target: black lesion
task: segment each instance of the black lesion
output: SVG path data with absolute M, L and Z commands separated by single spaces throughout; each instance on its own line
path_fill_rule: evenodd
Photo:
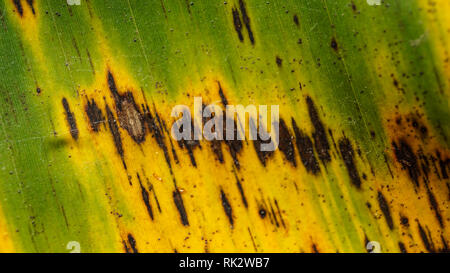
M 79 133 L 76 122 L 75 117 L 73 112 L 71 112 L 70 107 L 66 98 L 63 98 L 62 101 L 63 106 L 65 111 L 66 119 L 69 125 L 70 133 L 73 139 L 77 140 L 79 135 Z
M 108 105 L 106 103 L 106 109 L 107 117 L 109 128 L 113 137 L 113 139 L 116 149 L 117 152 L 120 156 L 122 160 L 125 169 L 127 169 L 124 159 L 124 153 L 121 136 L 119 130 L 115 117 Z
M 236 184 L 238 188 L 239 192 L 241 196 L 242 201 L 245 207 L 248 208 L 248 204 L 247 199 L 245 195 L 244 189 L 242 185 L 241 181 L 237 176 L 236 174 Z
M 133 237 L 131 233 L 129 233 L 127 237 L 128 237 L 128 242 L 131 249 L 133 253 L 138 253 L 138 251 L 135 238 Z
M 267 212 L 264 208 L 260 208 L 258 212 L 259 215 L 261 219 L 264 219 L 266 217 L 267 213 Z
M 293 17 L 293 20 L 296 25 L 299 26 L 299 19 L 297 14 L 296 13 Z
M 315 174 L 319 173 L 320 169 L 319 164 L 314 153 L 314 146 L 312 141 L 310 137 L 299 128 L 298 127 L 294 119 L 292 117 L 292 123 L 296 140 L 297 148 L 299 152 L 301 161 L 308 172 Z
M 34 15 L 36 14 L 34 6 L 34 0 L 28 0 L 26 1 L 30 8 L 31 8 L 33 15 Z
M 226 215 L 232 227 L 234 225 L 234 221 L 232 212 L 232 208 L 230 204 L 226 195 L 222 189 L 220 191 L 221 203 L 224 209 Z
M 264 128 L 259 127 L 256 126 L 255 122 L 251 117 L 250 122 L 250 126 L 251 131 L 256 132 L 261 132 L 265 136 L 263 140 L 260 133 L 257 133 L 256 139 L 254 140 L 253 141 L 254 148 L 261 163 L 265 166 L 267 161 L 274 153 L 273 151 L 269 150 L 265 151 L 264 149 L 263 151 L 263 145 L 271 145 L 272 139 L 268 133 Z
M 244 39 L 242 33 L 242 20 L 241 22 L 239 11 L 235 8 L 232 9 L 233 21 L 234 27 L 238 35 L 239 40 L 240 40 L 242 43 Z
M 173 192 L 173 199 L 176 207 L 179 213 L 181 221 L 184 226 L 189 226 L 189 223 L 187 214 L 183 201 L 181 194 L 181 192 L 177 189 L 176 188 Z
M 331 161 L 330 151 L 329 153 L 330 148 L 326 133 L 325 128 L 320 118 L 316 107 L 312 99 L 308 96 L 306 100 L 310 119 L 312 123 L 314 128 L 313 137 L 316 150 L 319 158 L 324 164 Z
M 275 61 L 278 67 L 281 67 L 282 65 L 282 59 L 278 56 L 276 56 Z
M 427 250 L 427 251 L 432 252 L 430 253 L 436 252 L 435 249 L 434 244 L 430 236 L 429 238 L 428 235 L 424 228 L 422 226 L 419 221 L 417 221 L 419 234 L 423 243 L 423 244 Z
M 183 149 L 185 148 L 187 150 L 191 163 L 193 167 L 197 167 L 197 163 L 194 154 L 194 149 L 198 147 L 201 148 L 199 140 L 195 140 L 194 133 L 194 127 L 192 119 L 190 123 L 189 122 L 190 129 L 187 131 L 191 131 L 191 135 L 190 139 L 185 140 L 187 139 L 182 138 L 182 139 L 177 141 L 180 148 Z M 185 125 L 181 124 L 178 128 L 175 128 L 176 131 L 180 132 L 184 130 L 183 126 Z
M 335 38 L 333 37 L 331 41 L 331 44 L 330 44 L 333 50 L 337 51 L 338 49 L 338 44 Z
M 354 157 L 354 150 L 350 141 L 348 138 L 345 137 L 340 140 L 339 141 L 339 149 L 346 167 L 348 173 L 351 181 L 353 185 L 360 189 L 361 186 L 361 181 L 360 176 L 357 169 Z
M 413 150 L 409 144 L 405 140 L 401 139 L 398 143 L 392 141 L 392 144 L 397 161 L 401 164 L 402 168 L 408 171 L 408 175 L 413 182 L 415 186 L 419 187 L 419 178 L 421 174 L 417 158 Z
M 295 151 L 293 142 L 294 138 L 289 131 L 286 124 L 283 119 L 280 119 L 279 126 L 279 149 L 284 155 L 286 159 L 287 160 L 295 167 L 297 166 L 295 158 Z
M 87 99 L 87 103 L 85 107 L 85 111 L 88 117 L 90 126 L 91 128 L 94 132 L 98 132 L 99 131 L 99 127 L 102 122 L 105 126 L 105 118 L 101 110 L 98 106 L 94 99 L 88 100 L 90 99 Z
M 151 205 L 150 202 L 149 193 L 145 187 L 142 183 L 141 179 L 139 174 L 138 173 L 136 174 L 140 185 L 142 198 L 147 209 L 147 211 L 152 221 L 153 220 L 154 220 L 153 210 Z
M 253 32 L 251 28 L 250 19 L 247 12 L 245 2 L 244 4 L 243 0 L 239 0 L 239 5 L 243 20 L 245 26 L 247 30 L 249 38 L 252 44 L 256 43 L 255 42 Z
M 382 193 L 379 190 L 377 197 L 378 203 L 381 210 L 385 218 L 387 224 L 390 229 L 392 230 L 394 226 L 393 221 L 390 210 L 389 205 L 389 204 Z
M 149 131 L 153 137 L 156 141 L 158 145 L 163 151 L 164 156 L 167 163 L 171 172 L 172 172 L 172 168 L 169 154 L 167 146 L 164 140 L 164 131 L 167 131 L 164 124 L 157 113 L 156 108 L 153 116 L 148 106 L 142 105 L 143 111 L 143 119 L 147 126 Z M 174 150 L 172 146 L 173 155 L 178 159 Z
M 23 7 L 21 1 L 22 0 L 13 0 L 13 3 L 16 8 L 17 11 L 22 18 L 23 15 Z

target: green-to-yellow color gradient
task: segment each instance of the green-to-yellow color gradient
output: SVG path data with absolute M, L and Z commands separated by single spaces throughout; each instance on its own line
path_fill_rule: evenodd
M 82 252 L 365 252 L 368 241 L 379 241 L 382 252 L 431 252 L 448 251 L 450 242 L 450 53 L 450 2 L 446 0 L 383 0 L 380 5 L 369 5 L 366 0 L 151 0 L 81 0 L 79 5 L 69 5 L 63 0 L 0 0 L 0 252 L 70 252 L 66 247 L 70 241 L 79 242 Z M 173 106 L 183 104 L 193 108 L 194 96 L 201 96 L 204 104 L 280 105 L 280 148 L 272 153 L 259 153 L 254 141 L 179 143 L 170 136 Z M 139 141 L 126 128 L 137 121 L 143 124 Z M 94 101 L 99 118 L 92 122 L 87 111 Z

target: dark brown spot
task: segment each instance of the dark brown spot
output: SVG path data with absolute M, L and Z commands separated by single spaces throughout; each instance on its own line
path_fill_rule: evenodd
M 127 92 L 122 102 L 122 110 L 117 113 L 120 124 L 138 144 L 145 140 L 145 128 L 143 120 L 142 115 L 139 111 L 135 103 L 133 96 L 131 92 Z
M 158 196 L 157 198 L 156 192 L 152 184 L 150 182 L 150 191 L 154 192 L 153 193 L 153 196 L 154 198 L 159 212 L 161 213 L 162 211 L 160 204 L 158 200 Z M 148 184 L 149 183 L 148 181 L 148 177 L 147 180 Z
M 234 223 L 232 212 L 232 208 L 223 190 L 221 188 L 220 192 L 221 198 L 221 203 L 224 209 L 225 213 L 226 214 L 229 221 L 232 227 Z
M 407 251 L 405 245 L 401 242 L 399 242 L 398 245 L 401 252 L 402 253 L 407 253 Z
M 63 98 L 62 101 L 63 106 L 65 111 L 66 119 L 69 125 L 70 131 L 70 133 L 73 139 L 77 140 L 79 135 L 79 133 L 76 122 L 75 117 L 73 112 L 71 112 L 68 102 L 66 98 Z
M 275 212 L 271 203 L 270 202 L 269 200 L 271 214 L 270 214 L 273 218 L 273 219 L 275 222 L 276 227 L 279 227 L 279 224 L 276 213 Z
M 338 45 L 336 39 L 333 37 L 331 41 L 331 46 L 333 49 L 333 50 L 337 51 L 338 49 Z
M 101 111 L 96 102 L 92 98 L 89 102 L 89 98 L 87 101 L 87 105 L 85 107 L 85 111 L 88 117 L 91 129 L 95 132 L 99 132 L 99 126 L 100 124 L 105 122 L 105 119 Z
M 236 183 L 241 196 L 242 201 L 245 207 L 248 208 L 248 205 L 247 200 L 245 196 L 244 190 L 241 182 L 239 178 L 236 175 Z
M 13 0 L 13 4 L 15 5 L 17 11 L 22 18 L 23 15 L 23 7 L 21 1 L 22 0 Z
M 225 95 L 221 86 L 220 82 L 218 83 L 219 91 L 219 95 L 221 99 L 221 101 L 223 105 L 224 106 L 228 105 L 228 101 Z
M 428 133 L 428 130 L 426 126 L 421 126 L 420 128 L 420 132 L 422 136 L 422 137 L 426 137 Z
M 92 72 L 95 76 L 95 70 L 90 54 L 91 53 L 87 50 L 89 49 L 86 49 L 86 53 L 88 57 L 90 66 L 91 66 Z
M 406 216 L 402 216 L 400 220 L 402 226 L 407 227 L 409 227 L 409 220 Z
M 122 128 L 124 128 L 136 143 L 142 143 L 145 139 L 145 126 L 143 120 L 143 115 L 139 110 L 135 102 L 133 94 L 129 91 L 122 95 L 118 92 L 113 75 L 108 71 L 108 82 L 109 88 L 113 96 L 116 106 L 118 119 Z
M 282 213 L 278 204 L 277 200 L 275 198 L 274 200 L 275 205 L 277 209 L 277 210 L 281 223 L 284 228 L 286 228 L 282 215 Z
M 314 144 L 320 160 L 324 163 L 331 161 L 331 158 L 329 152 L 330 147 L 328 141 L 326 134 L 325 128 L 321 121 L 316 108 L 312 99 L 308 96 L 306 99 L 310 119 L 312 123 L 315 130 L 313 133 Z
M 247 13 L 247 12 L 244 1 L 243 0 L 239 0 L 239 5 L 242 16 L 243 21 L 248 33 L 249 38 L 252 44 L 254 44 L 255 43 L 253 34 L 250 23 L 250 19 Z
M 356 166 L 354 158 L 354 151 L 352 146 L 348 138 L 344 137 L 343 139 L 339 140 L 339 149 L 346 167 L 348 173 L 351 181 L 357 188 L 361 188 L 361 182 L 359 174 L 357 169 Z
M 223 163 L 220 160 L 221 156 L 221 151 L 220 144 L 224 141 L 228 148 L 234 164 L 240 170 L 240 164 L 237 156 L 243 147 L 242 141 L 238 137 L 238 133 L 236 120 L 234 116 L 230 117 L 227 116 L 225 110 L 222 114 L 222 117 L 224 117 L 224 121 L 223 132 L 222 134 L 225 140 L 216 141 L 213 145 L 213 149 L 218 157 L 220 162 Z M 228 104 L 228 101 L 219 82 L 219 95 L 221 98 L 222 103 L 225 108 Z M 232 140 L 227 140 L 226 135 L 227 137 L 227 130 L 230 130 L 233 135 Z M 228 122 L 233 124 L 233 129 L 227 127 Z M 219 150 L 220 147 L 220 152 Z
M 243 147 L 242 141 L 238 139 L 238 133 L 236 120 L 232 118 L 235 118 L 233 117 L 227 117 L 225 114 L 225 120 L 226 120 L 233 119 L 234 125 L 233 128 L 233 140 L 225 140 L 225 142 L 229 149 L 230 154 L 233 160 L 234 165 L 239 169 L 240 169 L 240 164 L 238 159 L 237 156 Z M 226 127 L 228 122 L 225 122 L 223 135 L 226 136 L 227 129 L 228 130 L 232 130 Z
M 216 155 L 217 161 L 218 159 L 220 163 L 224 163 L 224 160 L 221 146 L 221 142 L 217 140 L 213 139 L 212 141 L 211 139 L 211 148 L 213 152 Z
M 280 119 L 279 128 L 279 149 L 284 155 L 287 160 L 296 168 L 295 151 L 293 141 L 293 137 L 290 133 L 283 119 Z
M 262 219 L 264 219 L 266 217 L 267 213 L 265 209 L 263 208 L 262 207 L 259 211 L 259 214 Z
M 239 40 L 242 42 L 243 42 L 242 28 L 242 24 L 238 10 L 235 8 L 232 9 L 233 20 L 234 26 L 236 31 L 238 35 Z
M 173 190 L 173 196 L 174 202 L 178 211 L 179 212 L 181 221 L 184 226 L 189 226 L 189 223 L 186 211 L 184 205 L 182 197 L 180 192 L 177 188 L 174 192 Z
M 126 240 L 122 240 L 122 243 L 126 253 L 132 253 L 129 247 L 128 246 L 127 242 L 124 241 Z
M 114 116 L 108 105 L 106 105 L 106 110 L 109 127 L 111 131 L 116 149 L 118 153 L 122 158 L 123 160 L 124 153 L 120 134 L 115 117 Z
M 299 20 L 297 15 L 296 13 L 293 17 L 293 20 L 296 25 L 299 26 Z
M 276 56 L 276 60 L 275 58 L 276 63 L 278 66 L 279 67 L 283 66 L 282 65 L 282 59 L 278 56 Z
M 419 135 L 420 135 L 422 139 L 425 139 L 428 135 L 428 131 L 427 127 L 420 122 L 415 116 L 411 117 L 411 125 L 418 134 Z
M 134 252 L 132 253 L 138 253 L 138 250 L 136 245 L 136 241 L 132 235 L 130 234 L 128 234 L 128 241 L 132 251 Z
M 217 160 L 219 160 L 220 163 L 224 163 L 223 153 L 222 152 L 221 141 L 214 138 L 210 141 L 210 145 L 213 152 L 216 156 Z M 215 117 L 215 113 L 210 113 L 213 114 L 209 117 L 203 117 L 203 124 L 205 124 L 210 121 L 214 118 L 219 118 L 223 120 L 223 116 L 217 117 Z M 215 124 L 211 127 L 211 132 L 215 134 L 216 130 L 221 130 L 218 128 L 216 128 Z M 220 84 L 219 87 L 219 94 L 224 95 L 221 91 Z M 203 105 L 203 111 L 205 111 L 206 105 Z M 223 96 L 222 100 L 227 100 Z
M 270 145 L 271 141 L 271 140 L 270 136 L 267 140 L 262 140 L 261 136 L 262 135 L 258 133 L 256 137 L 256 140 L 253 141 L 255 151 L 256 151 L 258 158 L 263 165 L 264 166 L 266 166 L 266 162 L 268 158 L 274 154 L 273 151 L 263 151 L 263 146 L 261 145 Z M 257 128 L 254 120 L 251 117 L 250 122 L 251 130 L 255 132 L 260 130 L 262 131 L 264 135 L 268 136 L 268 135 L 267 131 L 261 128 Z
M 383 194 L 379 191 L 378 190 L 378 194 L 377 198 L 379 206 L 385 218 L 387 224 L 391 230 L 392 230 L 394 226 L 390 210 L 388 203 L 385 198 Z
M 371 249 L 367 248 L 367 247 L 370 242 L 370 241 L 367 236 L 368 235 L 364 234 L 365 238 L 364 236 L 364 246 L 369 254 L 371 252 L 375 249 L 373 249 L 374 247 L 371 248 Z
M 450 250 L 446 240 L 442 234 L 441 233 L 442 248 L 441 247 L 440 252 L 445 253 L 450 253 Z
M 435 252 L 435 250 L 430 240 L 429 240 L 428 236 L 423 228 L 418 221 L 418 226 L 419 234 L 424 245 L 426 249 L 430 252 Z
M 194 133 L 193 123 L 191 119 L 190 125 L 189 123 L 191 133 L 191 137 L 188 141 L 183 138 L 181 140 L 177 141 L 180 148 L 185 148 L 188 152 L 191 162 L 194 167 L 197 167 L 197 164 L 194 155 L 193 151 L 196 147 L 200 147 L 200 142 L 197 140 L 195 140 Z M 181 124 L 181 125 L 177 130 L 181 132 L 183 129 L 184 124 Z
M 396 156 L 397 161 L 401 164 L 402 168 L 407 170 L 409 176 L 414 183 L 415 186 L 419 186 L 420 169 L 418 165 L 416 156 L 411 148 L 405 140 L 400 140 L 398 144 L 394 142 L 392 144 L 394 148 L 394 152 Z
M 166 162 L 171 170 L 171 164 L 168 150 L 166 145 L 164 141 L 164 137 L 162 128 L 162 123 L 157 112 L 155 110 L 155 119 L 149 110 L 148 106 L 144 107 L 143 105 L 144 111 L 144 122 L 147 124 L 149 131 L 155 139 L 158 145 L 163 151 L 165 158 Z
M 142 198 L 147 209 L 147 211 L 152 221 L 153 219 L 154 221 L 153 211 L 150 202 L 149 198 L 149 194 L 147 190 L 143 185 L 140 177 L 138 173 L 137 172 L 137 177 L 140 185 Z
M 447 170 L 447 169 L 450 165 L 450 159 L 442 159 L 439 151 L 436 151 L 436 155 L 439 162 L 439 165 L 441 170 L 442 178 L 444 179 L 448 179 L 449 177 Z
M 303 164 L 307 171 L 316 174 L 320 171 L 320 168 L 317 160 L 315 156 L 314 151 L 312 140 L 300 129 L 298 127 L 294 119 L 292 117 L 292 123 L 296 140 L 297 147 L 300 155 L 301 160 Z
M 444 224 L 443 219 L 440 213 L 440 210 L 438 204 L 434 195 L 429 188 L 427 184 L 427 192 L 429 199 L 430 204 L 441 227 L 444 227 Z
M 357 8 L 354 2 L 352 0 L 351 5 L 353 12 L 357 12 Z

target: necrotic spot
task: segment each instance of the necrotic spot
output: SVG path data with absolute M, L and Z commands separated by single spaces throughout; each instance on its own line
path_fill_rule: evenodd
M 295 136 L 298 150 L 300 155 L 301 160 L 303 164 L 307 171 L 316 174 L 320 171 L 319 165 L 315 155 L 312 140 L 300 129 L 299 129 L 294 119 L 292 117 L 292 122 Z
M 221 188 L 220 194 L 221 198 L 221 202 L 228 219 L 231 225 L 233 226 L 234 222 L 232 212 L 232 208 L 225 194 Z
M 189 223 L 186 211 L 184 205 L 182 197 L 180 192 L 177 188 L 174 192 L 173 190 L 173 199 L 180 216 L 181 221 L 184 226 L 189 226 Z
M 280 119 L 279 128 L 279 147 L 280 151 L 284 154 L 285 158 L 296 168 L 295 151 L 293 141 L 293 137 L 290 133 L 288 129 L 286 124 L 283 119 Z
M 379 206 L 385 218 L 386 222 L 391 230 L 393 229 L 393 222 L 388 203 L 383 195 L 379 190 L 377 198 Z
M 76 121 L 73 112 L 71 112 L 68 102 L 66 98 L 63 98 L 62 101 L 63 106 L 65 111 L 66 119 L 69 125 L 70 131 L 70 133 L 73 139 L 77 140 L 78 139 L 79 131 L 78 132 Z
M 359 174 L 357 170 L 354 158 L 354 151 L 350 141 L 346 138 L 345 137 L 339 141 L 339 148 L 348 173 L 350 177 L 351 181 L 357 188 L 361 188 L 361 182 Z
M 313 133 L 313 136 L 316 150 L 318 154 L 320 160 L 324 163 L 331 161 L 331 158 L 329 152 L 330 147 L 328 141 L 325 130 L 325 128 L 319 116 L 316 108 L 312 99 L 308 96 L 306 100 L 307 105 L 310 118 L 311 121 L 315 130 Z
M 21 3 L 21 0 L 13 0 L 13 4 L 15 5 L 17 11 L 22 18 L 23 15 L 23 7 Z
M 242 42 L 243 40 L 242 29 L 242 25 L 239 13 L 237 9 L 233 8 L 232 10 L 233 20 L 234 26 L 236 31 L 238 35 L 239 40 Z
M 85 107 L 85 111 L 88 117 L 91 129 L 95 132 L 99 132 L 99 125 L 104 122 L 104 117 L 101 110 L 100 109 L 94 99 L 89 100 L 88 99 L 87 104 Z

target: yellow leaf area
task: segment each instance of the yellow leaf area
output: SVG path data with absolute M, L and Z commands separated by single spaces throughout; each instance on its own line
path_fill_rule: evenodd
M 214 74 L 203 76 L 201 81 L 184 80 L 186 88 L 172 101 L 163 99 L 161 95 L 151 98 L 142 91 L 132 76 L 110 57 L 106 57 L 104 72 L 97 73 L 94 85 L 80 88 L 80 99 L 67 99 L 75 118 L 79 133 L 76 140 L 68 132 L 69 124 L 59 97 L 55 101 L 56 130 L 68 139 L 70 161 L 87 192 L 93 195 L 105 195 L 104 203 L 109 210 L 111 225 L 117 229 L 117 251 L 168 252 L 197 252 L 201 251 L 220 252 L 316 252 L 343 252 L 364 251 L 368 240 L 380 241 L 384 251 L 435 251 L 443 247 L 448 219 L 447 193 L 442 184 L 439 161 L 449 157 L 448 152 L 442 149 L 425 122 L 420 116 L 405 115 L 399 124 L 397 115 L 386 110 L 386 126 L 389 137 L 398 147 L 387 144 L 385 160 L 389 173 L 379 167 L 380 163 L 371 164 L 364 155 L 358 155 L 357 146 L 339 132 L 329 136 L 331 162 L 320 166 L 320 172 L 312 174 L 303 163 L 299 148 L 300 141 L 291 122 L 291 116 L 309 116 L 305 98 L 299 99 L 300 109 L 283 102 L 280 115 L 287 125 L 287 136 L 280 133 L 280 149 L 269 155 L 263 165 L 253 141 L 242 141 L 242 149 L 238 149 L 222 141 L 217 144 L 203 140 L 198 143 L 181 145 L 169 135 L 175 118 L 169 115 L 175 103 L 186 105 L 193 111 L 193 97 L 201 96 L 205 105 L 210 102 L 223 103 L 224 97 L 229 104 L 242 103 L 242 99 L 234 98 L 225 78 Z M 307 117 L 296 122 L 306 136 L 311 135 L 318 130 Z M 349 161 L 353 161 L 357 175 L 362 182 L 361 190 L 352 184 L 352 172 Z M 94 102 L 101 113 L 94 122 L 90 120 L 88 112 L 92 112 Z M 122 148 L 118 148 L 113 131 L 114 123 L 117 128 Z M 142 122 L 143 129 L 125 129 L 133 123 Z M 91 187 L 94 180 L 103 181 L 104 188 Z M 324 127 L 334 131 L 333 120 L 326 120 Z M 152 118 L 137 121 L 136 116 L 148 116 Z M 117 89 L 119 99 L 113 94 L 112 85 Z M 421 150 L 430 151 L 426 156 L 421 156 Z M 424 166 L 430 170 L 425 174 L 420 169 Z M 411 171 L 417 173 L 418 186 Z M 346 144 L 350 145 L 352 151 L 345 150 Z M 98 132 L 92 130 L 97 125 Z

